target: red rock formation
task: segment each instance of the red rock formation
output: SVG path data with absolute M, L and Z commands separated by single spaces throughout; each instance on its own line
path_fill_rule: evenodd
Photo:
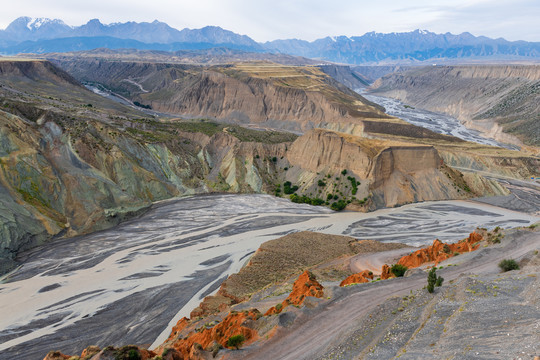
M 478 242 L 483 241 L 483 236 L 473 231 L 468 238 L 464 239 L 457 243 L 451 244 L 446 244 L 436 239 L 430 247 L 418 250 L 411 254 L 402 257 L 397 263 L 408 267 L 409 268 L 414 268 L 420 266 L 425 263 L 431 262 L 435 262 L 435 265 L 442 261 L 447 259 L 455 255 L 455 253 L 460 253 L 470 252 L 476 250 L 479 246 Z
M 280 313 L 284 308 L 290 305 L 301 305 L 304 301 L 307 296 L 310 296 L 319 298 L 323 297 L 323 286 L 315 280 L 315 276 L 306 270 L 294 283 L 292 292 L 289 295 L 282 303 L 276 306 L 269 309 L 264 315 L 271 315 Z
M 121 358 L 123 359 L 135 352 L 139 355 L 138 359 L 143 360 L 149 360 L 153 358 L 157 355 L 155 352 L 133 345 L 130 345 L 119 348 L 115 348 L 111 346 L 107 347 L 102 350 L 95 346 L 90 346 L 84 350 L 79 358 L 84 359 L 91 358 L 96 360 L 116 358 L 117 359 Z M 58 351 L 50 351 L 43 360 L 66 360 L 71 358 L 80 359 L 76 356 L 65 355 Z
M 95 346 L 89 346 L 83 350 L 81 354 L 81 358 L 85 358 L 87 357 L 89 358 L 96 354 L 98 354 L 101 350 L 99 347 Z
M 258 319 L 261 315 L 257 309 L 243 312 L 231 312 L 218 324 L 210 328 L 197 329 L 184 338 L 176 336 L 189 324 L 186 318 L 181 319 L 173 329 L 173 331 L 169 337 L 169 340 L 177 339 L 171 343 L 167 341 L 173 348 L 181 353 L 184 359 L 198 359 L 201 357 L 200 350 L 209 348 L 215 342 L 227 348 L 227 340 L 232 336 L 241 334 L 246 338 L 245 342 L 249 343 L 257 339 L 258 335 L 257 331 L 249 327 L 249 323 Z M 163 354 L 165 347 L 161 349 L 161 354 Z
M 45 357 L 43 360 L 66 360 L 70 358 L 70 356 L 62 354 L 61 352 L 57 351 L 50 351 Z
M 395 277 L 393 273 L 391 273 L 390 268 L 387 264 L 383 265 L 381 273 L 381 280 L 384 280 Z
M 371 271 L 365 270 L 364 271 L 351 275 L 344 280 L 340 283 L 340 287 L 346 286 L 346 285 L 362 283 L 366 283 L 373 279 L 373 274 Z
M 172 328 L 171 332 L 166 342 L 175 339 L 180 332 L 190 325 L 190 321 L 188 318 L 184 317 L 178 321 L 176 325 Z

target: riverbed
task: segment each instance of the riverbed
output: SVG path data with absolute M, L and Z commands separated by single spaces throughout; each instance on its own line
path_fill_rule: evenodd
M 456 241 L 465 237 L 477 227 L 505 227 L 523 226 L 539 220 L 536 216 L 471 201 L 447 201 L 419 203 L 367 213 L 347 212 L 336 213 L 327 208 L 292 203 L 288 200 L 267 195 L 206 195 L 171 200 L 157 204 L 145 215 L 108 230 L 76 238 L 61 240 L 22 254 L 23 266 L 8 276 L 0 286 L 0 359 L 42 359 L 49 350 L 60 350 L 68 354 L 77 354 L 88 345 L 159 344 L 168 334 L 171 327 L 180 317 L 185 316 L 207 295 L 215 291 L 227 276 L 238 271 L 260 244 L 292 232 L 307 230 L 348 235 L 356 238 L 405 243 L 415 246 L 429 244 L 436 238 L 445 241 Z
M 482 136 L 480 132 L 466 127 L 457 119 L 451 116 L 445 114 L 437 113 L 407 105 L 398 100 L 369 94 L 370 93 L 360 92 L 366 99 L 384 107 L 388 114 L 402 119 L 414 125 L 420 126 L 441 134 L 450 135 L 469 141 L 487 145 L 502 147 L 514 150 L 519 150 L 518 146 L 502 143 L 490 138 Z

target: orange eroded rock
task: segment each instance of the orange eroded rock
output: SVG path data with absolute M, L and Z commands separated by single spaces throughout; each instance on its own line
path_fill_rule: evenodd
M 81 354 L 81 358 L 90 357 L 100 352 L 101 350 L 99 347 L 95 346 L 89 346 L 83 350 Z
M 436 239 L 431 246 L 416 251 L 409 255 L 403 256 L 397 263 L 408 267 L 409 268 L 415 268 L 425 263 L 432 262 L 436 264 L 453 256 L 457 253 L 461 253 L 470 252 L 476 250 L 479 246 L 478 242 L 483 241 L 483 236 L 473 231 L 468 238 L 464 239 L 457 243 L 451 244 L 446 244 Z
M 351 275 L 345 279 L 340 283 L 340 287 L 346 286 L 346 285 L 362 283 L 366 283 L 373 279 L 373 275 L 372 271 L 366 270 L 362 271 L 362 272 Z
M 190 322 L 189 318 L 184 317 L 178 321 L 176 325 L 172 328 L 171 332 L 167 340 L 165 341 L 167 342 L 176 338 L 178 334 L 188 326 L 189 326 Z
M 257 331 L 249 327 L 249 323 L 257 320 L 261 314 L 257 309 L 243 312 L 231 312 L 218 324 L 210 328 L 204 328 L 190 333 L 187 337 L 177 339 L 172 343 L 172 347 L 181 353 L 184 359 L 200 359 L 200 349 L 207 349 L 211 344 L 215 342 L 227 348 L 227 340 L 232 336 L 242 334 L 245 339 L 245 343 L 250 343 L 257 339 L 258 335 Z M 183 318 L 178 322 L 168 340 L 175 339 L 174 331 L 178 333 L 187 326 L 189 320 Z
M 384 280 L 395 277 L 395 276 L 390 270 L 390 268 L 387 264 L 383 265 L 381 272 L 381 280 Z
M 70 358 L 72 356 L 65 355 L 58 351 L 50 351 L 45 357 L 43 360 L 65 360 Z
M 276 306 L 269 309 L 264 315 L 271 315 L 280 313 L 284 308 L 290 305 L 301 305 L 304 301 L 307 296 L 310 296 L 319 298 L 323 298 L 323 286 L 317 282 L 315 276 L 306 270 L 295 282 L 293 285 L 293 289 L 287 298 L 280 304 Z
M 113 346 L 107 347 L 102 350 L 95 346 L 90 346 L 83 350 L 81 354 L 81 359 L 91 358 L 97 360 L 116 358 L 126 358 L 126 356 L 130 356 L 135 353 L 138 354 L 138 359 L 143 360 L 150 360 L 156 356 L 155 352 L 133 345 L 128 345 L 119 348 L 111 347 Z M 66 360 L 72 358 L 80 359 L 78 358 L 80 357 L 65 355 L 58 351 L 50 351 L 43 360 Z

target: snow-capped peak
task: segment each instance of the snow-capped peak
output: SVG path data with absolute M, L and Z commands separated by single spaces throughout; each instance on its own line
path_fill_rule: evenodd
M 38 29 L 42 26 L 46 24 L 54 24 L 65 25 L 65 23 L 61 20 L 56 19 L 52 20 L 48 18 L 28 18 L 28 22 L 27 22 L 26 26 L 29 30 L 34 31 Z

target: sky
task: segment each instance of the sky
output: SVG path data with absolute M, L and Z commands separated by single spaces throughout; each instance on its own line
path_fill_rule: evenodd
M 469 32 L 476 36 L 482 35 L 494 38 L 502 37 L 508 40 L 540 41 L 540 0 L 324 0 L 122 0 L 26 0 L 4 1 L 0 18 L 0 29 L 5 29 L 11 21 L 21 16 L 42 17 L 61 19 L 68 25 L 79 26 L 96 17 L 106 24 L 117 22 L 160 20 L 177 29 L 196 28 L 213 25 L 248 36 L 259 42 L 281 39 L 297 38 L 311 41 L 328 36 L 359 36 L 372 31 L 385 33 L 394 32 L 406 32 L 418 29 L 441 33 L 450 32 L 454 34 Z

